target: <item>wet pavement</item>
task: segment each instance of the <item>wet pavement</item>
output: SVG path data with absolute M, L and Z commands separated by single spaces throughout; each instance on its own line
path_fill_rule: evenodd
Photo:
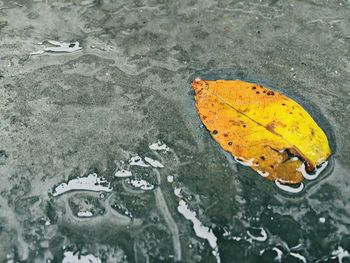
M 150 0 L 116 1 L 89 0 L 85 1 L 18 1 L 0 0 L 0 262 L 116 262 L 350 262 L 350 129 L 350 38 L 350 1 L 301 0 L 297 1 L 154 1 Z M 247 167 L 241 165 L 221 149 L 202 125 L 195 109 L 191 82 L 197 77 L 216 79 L 239 79 L 257 82 L 280 90 L 304 106 L 327 133 L 333 152 L 328 167 L 317 180 L 308 182 L 302 192 L 294 195 L 283 192 L 272 182 L 266 180 Z

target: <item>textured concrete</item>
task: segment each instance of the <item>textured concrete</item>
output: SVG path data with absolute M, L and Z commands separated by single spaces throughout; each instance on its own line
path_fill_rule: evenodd
M 196 237 L 191 224 L 177 212 L 178 198 L 173 193 L 175 187 L 182 187 L 184 196 L 203 224 L 212 227 L 217 237 L 221 262 L 272 262 L 276 254 L 271 249 L 277 246 L 283 253 L 283 262 L 299 262 L 292 251 L 303 256 L 310 262 L 328 259 L 339 246 L 350 251 L 350 181 L 349 177 L 350 161 L 350 45 L 349 1 L 302 0 L 288 1 L 269 0 L 253 1 L 161 1 L 151 0 L 115 1 L 92 0 L 82 1 L 19 1 L 1 0 L 0 8 L 0 261 L 42 262 L 49 259 L 53 262 L 61 262 L 65 251 L 91 254 L 106 262 L 171 262 L 216 262 L 208 243 Z M 197 76 L 212 78 L 238 78 L 256 81 L 280 89 L 304 105 L 312 114 L 329 136 L 334 154 L 326 174 L 320 180 L 308 184 L 305 191 L 297 196 L 287 196 L 248 168 L 236 164 L 220 148 L 203 128 L 195 110 L 190 83 Z M 158 190 L 146 192 L 132 189 L 122 180 L 114 177 L 114 171 L 135 154 L 161 160 L 166 167 L 162 169 L 133 168 L 134 174 L 155 184 Z M 52 196 L 53 187 L 71 178 L 87 175 L 93 172 L 107 179 L 113 188 L 112 193 L 74 192 L 57 197 Z M 78 41 L 83 49 L 73 53 L 29 55 L 43 48 L 37 43 L 45 40 Z M 147 146 L 160 139 L 172 149 L 167 153 L 153 153 Z M 269 238 L 264 242 L 249 239 L 248 231 L 252 232 L 263 226 Z M 76 216 L 76 210 L 86 206 L 93 209 L 95 217 L 83 219 Z M 174 175 L 174 183 L 167 182 L 167 175 Z M 124 215 L 126 210 L 133 214 L 133 219 Z M 223 235 L 225 229 L 232 234 Z

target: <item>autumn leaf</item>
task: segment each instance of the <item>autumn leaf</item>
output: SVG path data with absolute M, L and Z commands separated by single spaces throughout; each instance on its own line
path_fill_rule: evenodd
M 284 95 L 258 84 L 235 80 L 226 80 L 208 81 L 197 79 L 192 84 L 195 94 L 195 100 L 198 113 L 202 121 L 213 137 L 225 151 L 229 152 L 240 162 L 249 166 L 261 175 L 268 179 L 293 184 L 301 182 L 304 178 L 305 170 L 310 173 L 327 160 L 331 153 L 326 135 L 309 114 L 296 102 Z

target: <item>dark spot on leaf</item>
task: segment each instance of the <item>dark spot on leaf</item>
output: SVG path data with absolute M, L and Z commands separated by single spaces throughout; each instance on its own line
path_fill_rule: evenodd
M 215 135 L 218 133 L 217 129 L 216 131 L 215 129 L 212 133 Z
M 282 106 L 285 106 L 287 104 L 283 103 L 282 102 Z
M 269 166 L 273 169 L 275 167 L 272 165 Z
M 223 134 L 224 137 L 228 137 L 228 134 L 226 133 Z
M 268 90 L 267 95 L 271 96 L 269 95 L 273 96 L 274 94 L 274 92 L 273 91 L 269 91 Z
M 259 94 L 261 92 L 257 91 L 256 90 L 256 94 Z
M 289 112 L 289 114 L 294 114 L 291 112 Z
M 261 160 L 265 160 L 265 157 L 263 156 L 260 157 Z
M 244 123 L 243 127 L 245 128 L 246 126 Z
M 254 86 L 253 85 L 252 90 L 255 90 L 257 88 Z
M 228 142 L 228 144 L 230 147 L 233 143 L 232 142 Z

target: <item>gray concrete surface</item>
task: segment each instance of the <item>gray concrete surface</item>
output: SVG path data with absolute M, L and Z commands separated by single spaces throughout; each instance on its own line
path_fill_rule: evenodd
M 339 0 L 330 1 L 322 0 L 189 1 L 141 0 L 124 1 L 92 0 L 52 1 L 0 0 L 0 262 L 62 262 L 70 250 L 82 255 L 92 255 L 104 262 L 216 262 L 208 242 L 196 236 L 191 224 L 177 210 L 179 199 L 186 199 L 190 207 L 205 226 L 211 226 L 217 238 L 221 262 L 274 262 L 277 247 L 282 253 L 281 262 L 301 262 L 300 255 L 310 262 L 330 262 L 340 257 L 339 248 L 350 251 L 350 132 L 349 128 L 350 118 L 350 2 Z M 197 76 L 211 78 L 238 78 L 256 81 L 280 89 L 306 107 L 329 136 L 334 154 L 326 174 L 306 187 L 302 194 L 295 196 L 284 195 L 271 182 L 265 181 L 248 168 L 238 165 L 224 153 L 203 128 L 195 110 L 190 82 Z M 166 166 L 162 169 L 130 168 L 137 177 L 144 178 L 156 185 L 157 190 L 145 192 L 133 189 L 122 179 L 114 177 L 114 172 L 125 165 L 125 161 L 137 154 L 159 160 Z M 52 196 L 54 186 L 73 178 L 94 173 L 107 179 L 113 188 L 112 193 L 78 191 L 56 197 Z M 83 49 L 72 53 L 45 53 L 41 55 L 29 55 L 43 47 L 37 43 L 47 40 L 71 42 L 78 41 Z M 160 139 L 172 149 L 167 153 L 154 153 L 147 146 Z M 261 227 L 269 234 L 264 242 L 252 239 L 248 235 Z M 83 207 L 92 208 L 93 218 L 78 218 L 75 212 Z M 179 198 L 173 193 L 176 187 L 181 187 L 183 197 Z M 166 181 L 169 174 L 175 178 L 173 183 Z M 126 210 L 133 214 L 132 219 L 124 214 Z

